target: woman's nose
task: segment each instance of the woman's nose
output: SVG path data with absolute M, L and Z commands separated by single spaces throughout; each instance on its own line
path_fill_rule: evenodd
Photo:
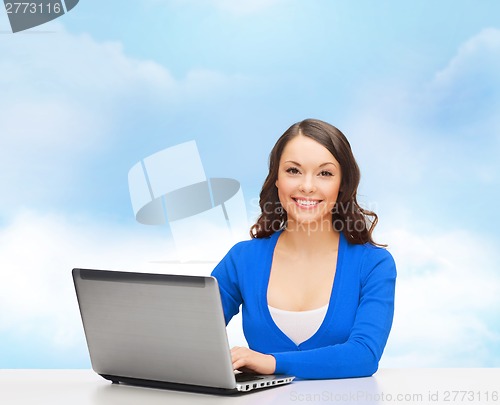
M 304 176 L 299 189 L 300 189 L 300 191 L 306 194 L 309 194 L 315 191 L 316 189 L 314 182 L 314 180 L 309 176 Z

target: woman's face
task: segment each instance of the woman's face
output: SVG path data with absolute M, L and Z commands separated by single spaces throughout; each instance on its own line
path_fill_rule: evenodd
M 307 224 L 317 226 L 330 226 L 332 221 L 331 213 L 337 200 L 341 181 L 341 172 L 340 165 L 331 153 L 323 146 L 311 138 L 301 135 L 297 135 L 286 144 L 279 163 L 278 174 L 276 185 L 280 202 L 287 214 L 289 227 L 294 224 Z

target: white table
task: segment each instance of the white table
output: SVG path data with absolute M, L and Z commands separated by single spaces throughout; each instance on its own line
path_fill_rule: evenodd
M 92 370 L 0 370 L 0 404 L 66 404 L 71 405 L 88 404 L 109 405 L 190 404 L 259 404 L 309 404 L 313 403 L 336 404 L 479 404 L 500 405 L 500 368 L 482 369 L 381 369 L 373 377 L 353 379 L 296 381 L 288 385 L 230 397 L 155 389 L 131 386 L 121 384 L 115 385 L 97 375 Z

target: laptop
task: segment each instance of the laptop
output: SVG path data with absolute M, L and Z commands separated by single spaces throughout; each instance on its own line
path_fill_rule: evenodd
M 215 277 L 155 274 L 85 269 L 73 269 L 72 274 L 93 370 L 104 378 L 113 382 L 162 388 L 219 394 L 230 394 L 277 386 L 291 382 L 295 376 L 281 375 L 262 375 L 234 372 L 232 365 L 219 289 Z

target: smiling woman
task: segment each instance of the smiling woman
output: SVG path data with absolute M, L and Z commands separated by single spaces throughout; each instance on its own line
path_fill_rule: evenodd
M 243 371 L 292 374 L 300 378 L 335 378 L 368 376 L 375 373 L 390 331 L 393 317 L 396 270 L 392 256 L 371 238 L 377 219 L 376 213 L 361 209 L 356 199 L 360 173 L 348 141 L 338 129 L 322 121 L 309 119 L 293 125 L 279 138 L 270 155 L 269 172 L 260 195 L 261 215 L 251 229 L 252 240 L 236 244 L 212 272 L 219 282 L 226 323 L 242 308 L 244 333 L 250 348 L 238 347 L 232 349 L 233 367 Z
M 376 245 L 371 235 L 379 219 L 375 213 L 361 208 L 357 201 L 357 190 L 360 179 L 360 171 L 352 152 L 348 141 L 342 132 L 330 124 L 317 120 L 308 119 L 291 126 L 279 139 L 270 154 L 269 173 L 263 185 L 260 197 L 260 205 L 262 212 L 256 223 L 251 230 L 251 235 L 256 238 L 268 236 L 286 226 L 289 230 L 289 215 L 293 213 L 283 207 L 279 189 L 278 183 L 292 184 L 284 178 L 296 177 L 294 182 L 297 187 L 316 187 L 321 184 L 320 189 L 328 189 L 336 192 L 333 200 L 320 206 L 325 210 L 330 207 L 323 221 L 317 222 L 311 226 L 333 227 L 335 231 L 340 232 L 352 243 L 371 243 Z M 298 190 L 303 205 L 311 206 L 315 202 L 305 198 L 305 194 L 311 194 L 314 190 L 303 191 Z M 303 164 L 309 166 L 302 168 L 301 159 L 305 159 Z M 312 173 L 305 173 L 306 169 Z M 310 184 L 303 183 L 310 180 Z

